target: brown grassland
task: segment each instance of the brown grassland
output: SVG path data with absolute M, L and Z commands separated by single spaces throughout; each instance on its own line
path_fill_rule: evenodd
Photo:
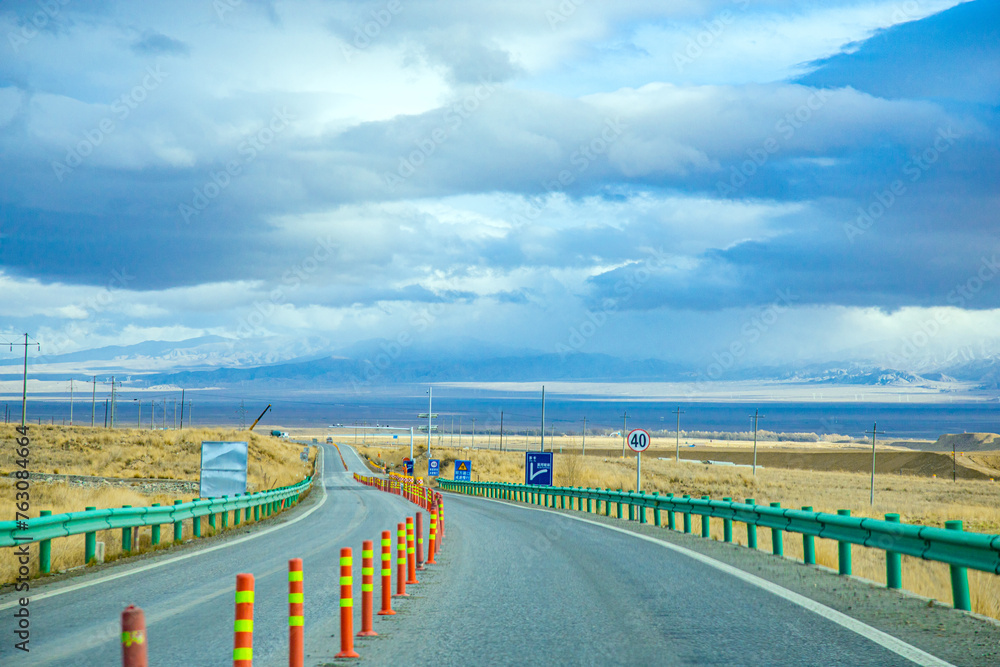
M 946 520 L 961 519 L 965 530 L 993 534 L 1000 533 L 1000 483 L 983 480 L 957 480 L 907 475 L 885 474 L 876 477 L 874 506 L 869 504 L 870 472 L 844 472 L 759 468 L 754 476 L 748 468 L 673 461 L 674 448 L 648 450 L 642 461 L 643 491 L 716 498 L 755 499 L 758 504 L 780 502 L 782 507 L 812 506 L 816 511 L 834 512 L 838 509 L 850 509 L 852 515 L 883 518 L 885 513 L 899 512 L 902 522 L 942 527 Z M 579 441 L 573 449 L 569 439 L 555 438 L 555 485 L 634 490 L 636 479 L 636 456 L 580 455 Z M 523 483 L 525 453 L 451 448 L 436 444 L 432 454 L 441 460 L 441 477 L 451 479 L 455 459 L 471 459 L 474 480 Z M 951 604 L 949 566 L 903 556 L 903 588 L 921 595 Z M 969 570 L 969 580 L 973 611 L 1000 619 L 1000 576 Z M 885 584 L 884 551 L 855 546 L 853 550 L 853 571 L 856 576 Z M 398 466 L 409 448 L 375 444 L 358 450 L 375 460 Z M 837 569 L 837 542 L 816 539 L 816 559 L 820 565 Z M 801 536 L 787 532 L 784 537 L 785 555 L 801 560 L 803 553 Z M 1000 462 L 1000 453 L 977 453 L 977 462 L 995 466 Z M 418 448 L 416 474 L 426 473 L 425 441 Z M 619 438 L 594 439 L 593 445 L 605 450 L 621 443 Z M 743 525 L 734 525 L 734 540 L 746 546 L 746 533 Z M 712 539 L 722 540 L 722 521 L 714 520 L 711 527 Z M 761 550 L 770 550 L 769 531 L 759 533 L 758 544 Z M 700 517 L 693 517 L 693 532 L 700 531 Z M 588 451 L 593 439 L 588 436 Z M 561 444 L 565 453 L 558 453 Z
M 309 463 L 304 465 L 299 458 L 302 445 L 253 432 L 219 428 L 202 428 L 160 431 L 40 425 L 29 426 L 30 452 L 27 468 L 30 472 L 111 477 L 135 480 L 132 486 L 77 486 L 62 482 L 31 481 L 28 516 L 38 516 L 41 510 L 50 510 L 54 514 L 77 511 L 90 507 L 104 508 L 173 503 L 175 499 L 192 500 L 182 495 L 140 491 L 140 478 L 199 481 L 201 442 L 209 440 L 248 441 L 248 493 L 294 484 L 309 474 L 317 450 L 311 447 Z M 16 460 L 16 433 L 13 425 L 0 425 L 0 515 L 0 522 L 15 519 L 15 493 L 13 471 L 21 469 Z M 84 535 L 77 535 L 51 540 L 52 572 L 82 565 Z M 107 561 L 121 556 L 121 530 L 107 530 L 98 533 L 98 540 L 105 543 Z M 13 582 L 17 567 L 12 548 L 0 549 L 0 584 Z M 142 528 L 140 532 L 137 553 L 151 549 L 150 528 Z M 171 524 L 162 527 L 160 549 L 170 546 L 172 535 Z M 31 544 L 31 576 L 38 574 L 37 544 Z M 184 540 L 192 538 L 192 527 L 188 521 L 184 527 Z M 213 532 L 203 517 L 202 536 L 209 536 Z

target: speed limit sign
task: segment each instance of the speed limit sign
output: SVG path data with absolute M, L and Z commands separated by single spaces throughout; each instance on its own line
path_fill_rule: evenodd
M 627 440 L 628 446 L 634 451 L 641 452 L 647 449 L 650 444 L 650 437 L 647 431 L 643 429 L 635 429 L 629 432 Z

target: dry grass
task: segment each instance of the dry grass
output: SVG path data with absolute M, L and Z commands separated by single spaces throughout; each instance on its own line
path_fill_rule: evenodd
M 198 481 L 200 465 L 200 443 L 204 440 L 235 440 L 248 442 L 248 492 L 295 484 L 309 474 L 316 450 L 311 447 L 309 464 L 303 464 L 298 457 L 303 446 L 280 439 L 248 432 L 223 429 L 188 429 L 176 431 L 153 431 L 133 429 L 110 430 L 86 427 L 44 426 L 29 427 L 30 447 L 29 471 L 35 473 L 76 474 L 134 479 L 153 478 Z M 67 483 L 33 481 L 30 487 L 30 516 L 37 516 L 44 508 L 55 514 L 84 510 L 87 506 L 101 508 L 174 503 L 174 499 L 191 500 L 191 495 L 144 493 L 135 488 L 74 486 Z M 82 565 L 85 537 L 78 535 L 51 541 L 53 572 Z M 0 429 L 0 468 L 5 472 L 15 470 L 15 427 L 3 425 Z M 15 496 L 14 479 L 0 476 L 0 521 L 15 519 Z M 99 531 L 97 539 L 105 543 L 108 561 L 121 556 L 121 530 Z M 16 574 L 16 564 L 12 548 L 0 551 L 0 584 L 12 582 Z M 151 549 L 151 528 L 140 529 L 138 552 Z M 173 536 L 171 523 L 162 527 L 161 548 L 169 546 Z M 37 543 L 30 546 L 32 576 L 37 576 Z M 194 537 L 191 522 L 185 522 L 183 539 Z M 206 518 L 202 518 L 202 536 L 213 534 Z
M 962 519 L 966 530 L 1000 534 L 1000 484 L 975 480 L 952 481 L 939 478 L 887 475 L 876 479 L 876 505 L 869 505 L 869 476 L 858 473 L 771 469 L 759 469 L 755 477 L 747 469 L 658 460 L 643 456 L 643 491 L 742 500 L 753 497 L 759 505 L 779 501 L 782 507 L 812 506 L 817 511 L 851 510 L 852 515 L 883 518 L 885 513 L 898 512 L 903 522 L 943 527 L 945 520 Z M 635 456 L 608 458 L 555 453 L 555 484 L 562 486 L 631 490 L 635 488 Z M 441 460 L 441 477 L 452 479 L 454 459 L 471 459 L 474 478 L 483 481 L 524 482 L 524 453 L 438 448 L 432 453 Z M 904 556 L 903 585 L 909 591 L 950 603 L 951 592 L 948 566 Z M 970 570 L 969 575 L 973 611 L 1000 619 L 1000 576 Z M 885 583 L 884 551 L 859 547 L 853 547 L 853 574 L 874 581 Z M 837 568 L 837 544 L 831 540 L 816 539 L 816 562 L 831 568 Z M 391 464 L 399 462 L 406 451 L 378 446 L 363 448 L 362 452 Z M 784 538 L 785 555 L 802 559 L 802 537 L 787 533 Z M 757 543 L 762 550 L 770 550 L 770 530 L 760 529 Z M 734 539 L 746 545 L 746 531 L 742 525 L 734 527 Z M 711 533 L 714 539 L 722 539 L 721 521 L 714 520 Z M 424 458 L 418 453 L 418 473 L 427 471 Z M 700 530 L 700 518 L 693 519 L 695 533 Z

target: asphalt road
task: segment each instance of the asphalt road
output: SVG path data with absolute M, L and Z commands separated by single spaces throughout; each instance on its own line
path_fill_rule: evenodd
M 365 665 L 910 665 L 914 663 L 882 645 L 753 582 L 737 570 L 728 571 L 642 538 L 552 512 L 447 494 L 447 536 L 439 564 L 420 575 L 421 585 L 410 587 L 411 598 L 393 601 L 396 617 L 375 617 L 379 637 L 355 642 Z M 284 526 L 212 541 L 163 556 L 33 588 L 30 656 L 13 651 L 9 632 L 0 646 L 0 665 L 120 665 L 119 612 L 129 603 L 145 609 L 152 666 L 228 665 L 231 658 L 235 574 L 249 571 L 256 576 L 254 659 L 257 666 L 287 665 L 287 558 L 304 558 L 307 666 L 334 664 L 333 656 L 339 649 L 339 548 L 355 547 L 355 630 L 360 628 L 360 546 L 416 509 L 401 499 L 355 484 L 343 470 L 335 449 L 326 447 L 323 488 L 273 524 Z M 364 470 L 359 458 L 348 446 L 342 448 L 351 470 Z M 0 616 L 8 616 L 9 596 L 0 599 Z
M 0 611 L 0 665 L 62 665 L 107 667 L 121 664 L 119 613 L 130 603 L 142 607 L 146 614 L 150 665 L 188 667 L 232 664 L 235 576 L 244 571 L 255 575 L 254 665 L 287 665 L 287 559 L 303 558 L 307 665 L 321 663 L 339 650 L 339 548 L 353 547 L 355 563 L 355 608 L 360 615 L 361 549 L 363 539 L 380 540 L 381 530 L 392 530 L 417 508 L 403 499 L 359 485 L 343 469 L 336 448 L 325 446 L 323 485 L 325 494 L 316 489 L 307 500 L 272 523 L 285 526 L 241 542 L 236 541 L 256 533 L 204 542 L 202 546 L 181 551 L 187 558 L 173 563 L 171 553 L 52 584 L 32 586 L 30 654 L 14 650 L 12 609 Z M 96 584 L 94 580 L 166 561 L 163 565 Z M 353 471 L 365 469 L 355 453 L 344 447 L 344 456 Z M 89 583 L 93 585 L 43 598 L 45 594 Z M 10 595 L 0 598 L 0 609 L 13 599 Z M 202 553 L 204 549 L 222 544 L 228 546 Z
M 656 544 L 550 512 L 543 512 L 480 499 L 446 494 L 447 535 L 441 568 L 425 578 L 419 598 L 395 621 L 394 634 L 407 640 L 372 641 L 362 654 L 373 664 L 442 665 L 490 664 L 495 665 L 913 665 L 911 661 L 858 634 L 759 587 Z

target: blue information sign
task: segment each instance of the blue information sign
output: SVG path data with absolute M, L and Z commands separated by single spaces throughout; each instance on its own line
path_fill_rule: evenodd
M 409 476 L 413 476 L 414 464 L 413 460 L 405 459 L 404 463 L 406 467 L 406 474 Z
M 440 472 L 440 461 L 437 459 L 428 459 L 428 477 L 438 477 Z
M 454 477 L 454 481 L 471 481 L 471 475 L 472 465 L 470 460 L 455 460 Z
M 525 469 L 525 484 L 532 485 L 553 486 L 553 452 L 534 452 L 530 451 L 526 452 Z

